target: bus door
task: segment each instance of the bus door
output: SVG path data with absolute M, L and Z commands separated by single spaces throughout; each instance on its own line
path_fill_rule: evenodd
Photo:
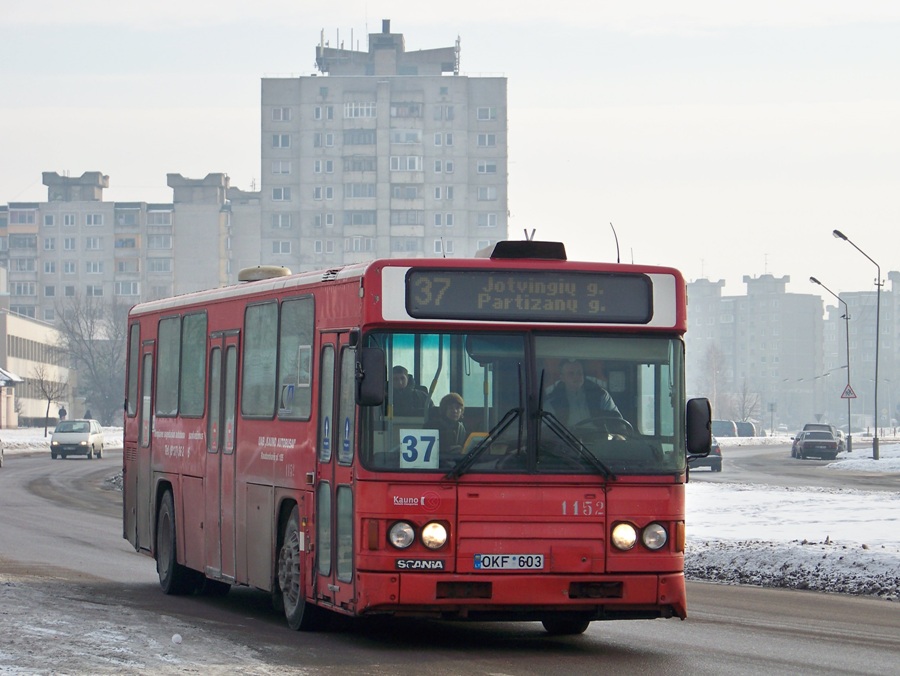
M 316 594 L 320 602 L 340 608 L 353 609 L 355 602 L 353 546 L 353 511 L 354 489 L 352 481 L 352 467 L 356 454 L 355 441 L 356 409 L 355 402 L 355 373 L 356 351 L 348 345 L 348 333 L 324 335 L 322 343 L 320 391 L 320 408 L 316 502 L 317 575 Z
M 153 418 L 153 369 L 155 342 L 151 340 L 143 343 L 141 347 L 140 376 L 140 402 L 138 412 L 138 432 L 136 501 L 137 527 L 137 547 L 152 552 L 152 530 L 154 519 L 153 506 L 151 496 L 151 471 Z
M 239 332 L 235 331 L 211 333 L 210 339 L 207 431 L 207 455 L 205 486 L 206 562 L 208 576 L 233 582 L 235 578 L 236 556 L 236 539 L 235 508 L 236 490 L 235 481 L 236 469 L 235 465 L 237 361 Z

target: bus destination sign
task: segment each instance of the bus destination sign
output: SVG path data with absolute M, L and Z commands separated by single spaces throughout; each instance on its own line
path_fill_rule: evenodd
M 530 270 L 508 271 L 412 269 L 407 273 L 406 308 L 411 317 L 437 319 L 645 324 L 651 320 L 653 312 L 651 279 L 644 274 L 631 274 Z

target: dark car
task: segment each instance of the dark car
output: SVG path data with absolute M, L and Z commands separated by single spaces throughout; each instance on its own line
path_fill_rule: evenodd
M 791 454 L 793 458 L 804 459 L 811 456 L 823 459 L 835 459 L 838 452 L 838 443 L 836 438 L 832 432 L 823 430 L 811 430 L 800 432 L 794 439 Z
M 722 472 L 722 457 L 720 444 L 713 435 L 709 456 L 704 457 L 688 456 L 688 464 L 690 469 L 695 469 L 699 467 L 707 467 L 714 472 Z
M 712 434 L 722 437 L 734 437 L 738 436 L 737 424 L 731 420 L 712 420 Z

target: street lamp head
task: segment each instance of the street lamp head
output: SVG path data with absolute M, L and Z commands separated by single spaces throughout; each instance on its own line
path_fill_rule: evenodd
M 840 231 L 836 229 L 832 231 L 835 238 L 841 239 L 847 241 L 848 238 Z
M 810 282 L 811 282 L 818 285 L 821 285 L 821 282 L 816 278 L 812 276 L 809 278 Z

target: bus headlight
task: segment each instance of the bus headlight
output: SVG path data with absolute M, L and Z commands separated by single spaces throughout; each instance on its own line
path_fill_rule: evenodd
M 666 529 L 660 524 L 655 522 L 648 525 L 643 529 L 641 537 L 644 546 L 651 550 L 658 550 L 665 546 L 668 540 L 668 535 Z
M 409 523 L 403 522 L 397 522 L 390 527 L 388 536 L 391 544 L 398 549 L 404 549 L 412 545 L 415 539 L 415 533 L 413 528 Z
M 422 542 L 426 548 L 434 550 L 439 549 L 447 542 L 447 530 L 442 524 L 435 522 L 430 522 L 423 527 L 421 537 Z
M 616 548 L 627 551 L 633 548 L 637 541 L 637 529 L 631 524 L 622 522 L 615 525 L 612 530 L 611 537 L 611 541 Z

